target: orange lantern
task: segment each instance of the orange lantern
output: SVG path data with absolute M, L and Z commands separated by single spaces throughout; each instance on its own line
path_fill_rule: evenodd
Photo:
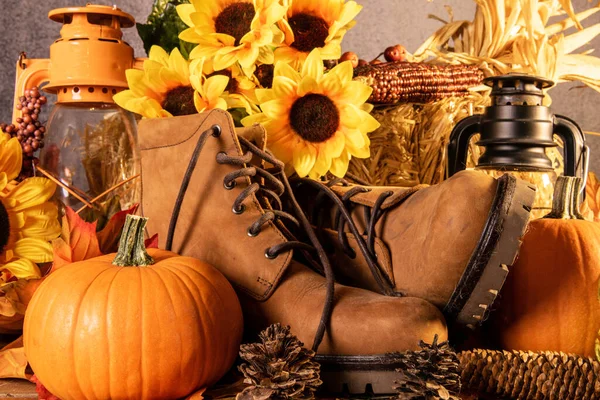
M 40 161 L 36 174 L 44 174 L 60 184 L 56 198 L 63 204 L 82 211 L 87 219 L 106 218 L 138 201 L 138 183 L 139 163 L 134 115 L 114 104 L 113 95 L 128 88 L 125 73 L 127 69 L 142 67 L 143 59 L 135 59 L 133 48 L 122 40 L 123 33 L 121 29 L 133 27 L 136 23 L 133 17 L 114 6 L 88 5 L 84 7 L 71 7 L 52 10 L 49 14 L 50 19 L 63 25 L 58 39 L 50 46 L 50 59 L 27 59 L 23 54 L 17 64 L 17 76 L 15 89 L 15 106 L 19 98 L 29 87 L 45 85 L 43 90 L 57 95 L 57 101 L 51 112 L 46 129 L 45 145 L 40 154 Z M 13 112 L 13 124 L 21 114 L 16 107 Z

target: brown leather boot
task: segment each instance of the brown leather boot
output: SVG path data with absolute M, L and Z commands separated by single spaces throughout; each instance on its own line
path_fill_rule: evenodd
M 420 340 L 432 341 L 436 334 L 443 341 L 447 336 L 444 318 L 436 307 L 422 299 L 384 296 L 365 290 L 334 284 L 331 266 L 309 223 L 290 192 L 289 197 L 296 212 L 294 216 L 281 210 L 280 196 L 290 188 L 283 171 L 284 165 L 245 137 L 251 137 L 258 141 L 264 138 L 264 131 L 258 126 L 236 135 L 230 115 L 217 110 L 204 114 L 157 120 L 144 120 L 138 125 L 142 158 L 143 214 L 149 218 L 148 229 L 150 233 L 158 232 L 161 246 L 183 255 L 195 257 L 214 265 L 230 280 L 237 290 L 244 312 L 247 331 L 256 332 L 275 322 L 291 326 L 292 332 L 316 351 L 323 368 L 322 376 L 329 390 L 340 390 L 345 383 L 352 392 L 364 392 L 366 384 L 371 384 L 375 391 L 389 392 L 395 375 L 391 358 L 383 355 L 390 352 L 416 349 Z M 309 244 L 297 241 L 286 227 L 290 224 L 300 226 L 309 238 Z M 274 166 L 274 170 L 264 169 L 264 161 Z
M 450 325 L 457 324 L 473 328 L 484 319 L 504 282 L 510 266 L 516 257 L 529 217 L 535 191 L 534 187 L 507 174 L 497 180 L 479 171 L 462 171 L 439 185 L 429 187 L 423 186 L 412 188 L 360 186 L 337 180 L 326 183 L 297 179 L 296 197 L 304 199 L 328 199 L 330 204 L 312 201 L 302 207 L 309 213 L 314 224 L 326 227 L 321 239 L 335 256 L 331 259 L 338 281 L 348 285 L 367 289 L 394 296 L 398 294 L 426 299 L 441 309 Z M 336 216 L 330 211 L 337 208 Z

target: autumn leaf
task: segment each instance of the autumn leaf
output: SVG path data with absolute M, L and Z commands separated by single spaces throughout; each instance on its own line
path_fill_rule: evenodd
M 28 364 L 23 345 L 23 340 L 22 336 L 17 339 L 0 350 L 0 378 L 15 378 L 30 379 L 31 374 L 27 373 L 27 368 Z
M 153 236 L 145 240 L 145 246 L 147 249 L 152 248 L 158 248 L 158 234 L 154 234 Z
M 113 216 L 102 230 L 97 233 L 97 236 L 100 248 L 103 254 L 113 253 L 117 251 L 120 237 L 125 221 L 127 215 L 134 214 L 138 208 L 138 204 L 136 204 L 127 210 L 120 211 Z
M 96 223 L 89 223 L 80 218 L 78 214 L 70 208 L 66 206 L 66 212 L 62 222 L 62 232 L 61 237 L 53 241 L 54 257 L 54 261 L 51 272 L 71 263 L 84 260 L 102 255 L 100 249 L 96 232 Z
M 4 295 L 0 297 L 0 316 L 7 317 L 12 317 L 17 314 L 24 315 L 26 308 L 30 301 L 36 289 L 40 285 L 44 278 L 27 280 L 22 279 L 4 284 L 0 289 L 0 293 Z M 0 318 L 0 331 L 4 326 L 4 319 Z

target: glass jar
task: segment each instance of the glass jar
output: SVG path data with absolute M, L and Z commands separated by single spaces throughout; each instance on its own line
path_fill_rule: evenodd
M 140 201 L 141 183 L 139 178 L 140 168 L 140 160 L 137 142 L 136 122 L 133 114 L 114 104 L 102 103 L 56 103 L 49 118 L 44 146 L 40 154 L 40 169 L 36 175 L 51 175 L 59 185 L 55 196 L 60 205 L 70 207 L 79 213 L 87 221 L 98 221 L 99 230 L 116 212 L 129 208 Z

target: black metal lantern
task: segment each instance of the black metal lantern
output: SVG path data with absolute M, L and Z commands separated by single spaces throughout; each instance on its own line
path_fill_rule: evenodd
M 474 115 L 461 120 L 452 131 L 448 148 L 448 177 L 466 168 L 469 145 L 472 136 L 479 133 L 481 137 L 476 144 L 484 147 L 484 151 L 477 163 L 476 169 L 495 170 L 500 174 L 509 171 L 525 173 L 530 176 L 541 174 L 545 175 L 543 179 L 533 180 L 532 184 L 542 182 L 553 185 L 549 190 L 540 191 L 533 208 L 544 209 L 551 207 L 551 197 L 555 176 L 553 165 L 546 153 L 546 148 L 558 146 L 553 139 L 554 134 L 558 136 L 564 144 L 564 176 L 581 176 L 585 180 L 587 176 L 589 153 L 582 130 L 574 121 L 566 117 L 552 114 L 550 108 L 542 105 L 544 94 L 543 90 L 553 85 L 553 81 L 529 75 L 513 73 L 508 75 L 486 78 L 483 83 L 492 87 L 491 104 L 482 115 Z

